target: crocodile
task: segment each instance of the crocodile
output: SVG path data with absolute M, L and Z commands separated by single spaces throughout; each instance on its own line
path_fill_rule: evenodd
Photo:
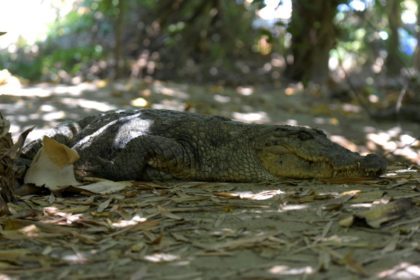
M 379 155 L 371 154 L 364 156 L 350 151 L 328 139 L 325 133 L 317 129 L 298 126 L 244 123 L 218 116 L 209 116 L 193 113 L 154 109 L 128 109 L 111 111 L 87 117 L 78 122 L 64 123 L 49 131 L 47 135 L 77 151 L 81 157 L 75 164 L 75 173 L 79 176 L 93 176 L 116 180 L 142 180 L 147 181 L 184 180 L 246 182 L 277 181 L 283 178 L 296 178 L 300 179 L 317 178 L 378 176 L 386 170 L 386 160 Z M 42 145 L 40 140 L 35 140 L 24 147 L 22 158 L 32 159 Z

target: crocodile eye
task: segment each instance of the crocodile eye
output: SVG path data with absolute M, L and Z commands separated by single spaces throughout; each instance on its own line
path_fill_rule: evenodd
M 321 130 L 317 129 L 313 129 L 318 135 L 326 137 L 326 134 Z
M 298 139 L 304 141 L 309 140 L 314 138 L 314 137 L 311 133 L 304 131 L 299 131 L 297 135 Z

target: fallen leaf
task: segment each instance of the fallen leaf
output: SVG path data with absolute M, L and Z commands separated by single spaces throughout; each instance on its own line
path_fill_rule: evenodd
M 353 224 L 354 218 L 354 216 L 352 215 L 349 216 L 344 218 L 340 220 L 339 220 L 338 224 L 343 227 L 349 227 Z
M 327 251 L 323 250 L 322 249 L 319 253 L 318 258 L 318 270 L 321 271 L 328 271 L 330 266 L 331 266 L 331 256 Z
M 108 194 L 118 192 L 132 185 L 132 181 L 117 181 L 105 180 L 101 180 L 100 181 L 90 184 L 86 185 L 82 185 L 74 188 L 84 190 L 94 193 L 99 194 Z
M 323 210 L 339 210 L 344 204 L 344 203 L 348 201 L 358 194 L 361 191 L 357 190 L 353 190 L 353 191 L 343 193 L 338 196 L 338 197 L 327 201 L 322 207 Z
M 374 190 L 376 191 L 362 192 L 361 192 L 355 196 L 352 200 L 353 203 L 360 203 L 371 202 L 377 200 L 378 200 L 384 196 L 385 192 L 380 190 Z
M 99 205 L 97 209 L 97 212 L 103 212 L 110 204 L 113 199 L 114 198 L 109 198 L 109 199 L 105 201 L 100 204 Z
M 57 191 L 65 188 L 69 186 L 75 186 L 81 184 L 74 178 L 74 169 L 73 164 L 79 157 L 76 151 L 64 145 L 59 143 L 53 139 L 44 136 L 43 141 L 43 146 L 37 153 L 24 177 L 24 183 L 31 183 L 37 186 L 44 186 L 53 191 Z
M 80 158 L 78 154 L 75 150 L 70 148 L 65 145 L 60 143 L 53 139 L 46 136 L 44 136 L 43 141 L 43 148 L 45 151 L 45 153 L 48 157 L 52 161 L 58 166 L 61 168 L 68 165 L 72 164 Z
M 355 216 L 360 219 L 364 219 L 368 225 L 374 228 L 379 228 L 382 223 L 390 221 L 398 218 L 405 214 L 408 210 L 412 208 L 413 204 L 411 199 L 406 198 L 402 198 L 389 203 L 375 206 L 371 209 L 357 214 Z
M 0 270 L 10 270 L 17 269 L 18 267 L 18 266 L 10 264 L 11 263 L 0 261 Z M 1 277 L 3 275 L 1 274 L 0 274 Z M 4 279 L 8 279 L 10 278 L 6 278 Z
M 27 255 L 30 254 L 30 251 L 26 249 L 9 249 L 7 250 L 0 250 L 0 261 L 16 262 L 18 261 Z
M 368 274 L 361 263 L 355 259 L 351 253 L 349 253 L 345 255 L 341 260 L 344 265 L 351 270 L 356 273 L 363 276 L 368 276 Z

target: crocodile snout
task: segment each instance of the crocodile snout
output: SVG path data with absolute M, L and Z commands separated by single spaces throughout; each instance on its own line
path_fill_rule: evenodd
M 375 154 L 369 154 L 362 158 L 362 160 L 360 166 L 361 169 L 366 171 L 369 174 L 377 176 L 385 172 L 387 166 L 387 162 L 385 158 L 379 155 Z

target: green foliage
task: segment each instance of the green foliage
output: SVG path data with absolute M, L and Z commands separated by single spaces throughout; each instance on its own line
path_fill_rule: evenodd
M 329 36 L 334 37 L 326 52 L 321 59 L 352 57 L 354 64 L 361 68 L 370 66 L 387 52 L 387 41 L 382 38 L 380 32 L 390 32 L 385 1 L 364 1 L 368 8 L 362 10 L 355 10 L 350 7 L 351 0 L 335 0 L 332 4 L 347 5 L 347 9 L 334 9 L 335 18 L 331 24 L 315 18 L 313 12 L 292 21 L 280 21 L 272 27 L 264 28 L 256 28 L 253 24 L 256 19 L 256 11 L 266 5 L 264 0 L 245 1 L 241 0 L 234 1 L 214 0 L 203 1 L 175 0 L 79 0 L 71 12 L 61 19 L 51 24 L 47 39 L 29 47 L 24 38 L 20 38 L 16 44 L 18 50 L 14 53 L 0 53 L 0 68 L 7 68 L 12 72 L 31 80 L 60 80 L 63 72 L 68 76 L 92 77 L 91 69 L 98 69 L 95 64 L 105 65 L 97 75 L 104 77 L 110 77 L 118 71 L 116 66 L 121 66 L 123 75 L 131 72 L 130 65 L 135 65 L 141 56 L 146 61 L 138 72 L 138 76 L 154 75 L 160 78 L 187 78 L 187 74 L 196 77 L 201 76 L 202 81 L 223 79 L 229 74 L 241 79 L 244 72 L 252 74 L 255 69 L 282 67 L 277 58 L 277 67 L 269 63 L 272 57 L 281 57 L 289 65 L 295 63 L 297 57 L 295 50 L 299 44 L 305 46 L 301 61 L 304 69 L 309 68 L 308 52 L 322 48 Z M 313 47 L 308 43 L 310 39 L 307 35 L 312 33 L 305 31 L 293 32 L 302 27 L 313 26 L 321 38 Z M 324 1 L 303 1 L 292 1 L 297 12 L 299 4 L 313 8 L 320 7 Z M 401 59 L 409 66 L 413 56 L 402 55 Z M 406 30 L 416 36 L 415 28 Z M 302 37 L 298 45 L 295 38 L 300 36 Z M 268 70 L 258 72 L 266 75 Z M 314 52 L 313 57 L 322 57 Z M 311 72 L 318 73 L 320 69 L 315 69 Z M 276 69 L 278 75 L 283 69 Z M 152 65 L 153 70 L 145 69 Z
M 49 54 L 43 61 L 42 68 L 42 74 L 46 75 L 51 77 L 58 74 L 59 71 L 64 69 L 69 75 L 75 76 L 91 64 L 91 62 L 101 58 L 103 53 L 101 47 L 93 48 L 88 46 L 86 47 L 79 47 L 64 49 L 58 49 Z
M 256 5 L 250 5 L 240 1 L 189 1 L 183 0 L 174 5 L 172 0 L 159 0 L 156 6 L 155 14 L 165 35 L 164 50 L 161 54 L 161 60 L 164 64 L 167 60 L 174 68 L 172 72 L 174 76 L 186 74 L 180 69 L 187 68 L 190 61 L 200 65 L 200 73 L 209 73 L 211 68 L 214 73 L 219 72 L 219 77 L 227 73 L 241 75 L 236 65 L 244 60 L 252 60 L 259 56 L 258 50 L 254 47 L 262 35 L 252 25 L 256 15 Z M 219 71 L 214 71 L 215 66 Z
M 76 11 L 71 11 L 64 19 L 58 22 L 54 22 L 49 29 L 49 36 L 48 34 L 49 39 L 57 38 L 71 34 L 83 31 L 84 30 L 89 30 L 93 26 L 94 22 L 92 17 L 85 14 L 81 14 Z
M 90 47 L 84 47 L 61 49 L 56 49 L 52 51 L 47 51 L 48 55 L 43 55 L 31 56 L 21 51 L 22 54 L 17 56 L 11 56 L 7 54 L 0 54 L 0 68 L 7 68 L 13 73 L 17 73 L 24 78 L 30 80 L 38 80 L 45 79 L 54 81 L 58 79 L 59 72 L 63 71 L 69 75 L 73 76 L 77 75 L 86 68 L 90 66 L 93 60 L 97 60 L 101 58 L 103 54 L 103 51 L 101 47 L 94 48 Z

